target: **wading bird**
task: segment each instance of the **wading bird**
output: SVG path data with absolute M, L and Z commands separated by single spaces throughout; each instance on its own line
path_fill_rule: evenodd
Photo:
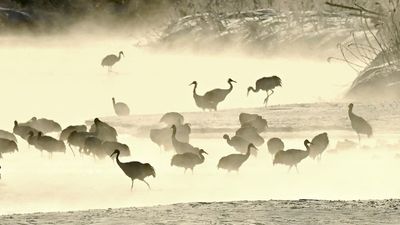
M 37 119 L 36 117 L 32 117 L 29 121 L 24 124 L 26 124 L 31 127 L 45 134 L 47 133 L 56 132 L 60 132 L 62 129 L 59 123 L 56 122 L 56 121 L 44 118 Z
M 190 85 L 194 85 L 193 93 L 193 97 L 197 106 L 203 110 L 203 111 L 207 109 L 216 111 L 217 109 L 217 103 L 213 102 L 214 101 L 210 101 L 204 96 L 199 95 L 196 93 L 197 85 L 198 85 L 197 81 L 193 81 Z
M 247 91 L 247 96 L 249 95 L 250 91 L 257 92 L 261 90 L 263 90 L 267 92 L 267 96 L 264 101 L 265 106 L 267 106 L 269 98 L 274 92 L 274 90 L 273 89 L 278 86 L 281 86 L 281 79 L 277 76 L 273 76 L 271 77 L 264 77 L 257 80 L 254 88 L 250 86 Z
M 357 133 L 359 142 L 360 142 L 360 134 L 364 134 L 368 136 L 369 137 L 371 137 L 373 133 L 371 125 L 364 119 L 361 117 L 353 113 L 353 107 L 354 107 L 353 103 L 350 103 L 348 106 L 348 112 L 349 118 L 351 122 L 351 125 L 354 131 Z
M 148 163 L 143 163 L 135 161 L 128 162 L 124 163 L 119 160 L 120 151 L 117 149 L 110 155 L 112 156 L 116 154 L 116 159 L 117 163 L 121 169 L 132 181 L 131 188 L 132 192 L 134 180 L 137 179 L 143 181 L 147 185 L 149 189 L 151 189 L 149 184 L 144 180 L 147 176 L 151 176 L 156 177 L 156 174 L 154 168 Z
M 223 169 L 228 170 L 228 172 L 232 171 L 236 171 L 238 172 L 241 166 L 249 157 L 252 149 L 258 150 L 251 142 L 248 146 L 246 154 L 231 154 L 227 156 L 222 157 L 219 161 L 217 167 L 219 170 L 220 168 Z
M 59 139 L 63 141 L 67 141 L 68 138 L 73 131 L 81 132 L 85 132 L 87 131 L 87 127 L 84 125 L 72 125 L 70 126 L 69 126 L 63 130 L 62 131 L 60 135 Z
M 228 134 L 224 134 L 223 137 L 231 147 L 235 148 L 235 150 L 242 153 L 246 153 L 247 151 L 248 146 L 250 143 L 249 141 L 242 137 L 238 136 L 229 137 L 229 135 Z M 253 153 L 256 155 L 254 151 Z
M 269 139 L 267 142 L 268 152 L 269 150 L 270 154 L 274 156 L 277 152 L 285 150 L 284 149 L 284 145 L 283 141 L 279 138 L 274 137 L 274 138 Z
M 187 153 L 187 152 L 197 154 L 197 153 L 199 150 L 199 148 L 195 147 L 188 143 L 179 141 L 176 136 L 177 132 L 177 129 L 175 125 L 173 125 L 171 126 L 172 132 L 172 137 L 171 135 L 172 144 L 176 152 L 176 153 L 180 154 Z
M 108 67 L 108 72 L 111 72 L 112 66 L 119 61 L 120 61 L 122 55 L 123 57 L 124 55 L 123 51 L 120 51 L 118 55 L 118 58 L 116 55 L 112 54 L 108 55 L 104 58 L 103 59 L 101 63 L 101 64 L 103 67 L 106 66 Z
M 276 153 L 273 161 L 273 165 L 278 164 L 280 164 L 289 166 L 289 171 L 294 165 L 298 173 L 297 164 L 299 163 L 304 159 L 309 156 L 310 150 L 309 144 L 310 144 L 309 140 L 304 140 L 304 144 L 307 150 L 306 151 L 295 149 L 291 149 L 284 151 L 282 150 Z
M 325 151 L 329 144 L 329 140 L 328 136 L 326 132 L 319 134 L 312 139 L 310 146 L 310 152 L 309 156 L 313 159 L 318 158 L 320 161 L 323 152 Z
M 11 153 L 19 150 L 18 149 L 16 142 L 15 142 L 12 140 L 11 140 L 0 138 L 0 158 L 2 158 L 2 154 L 7 153 Z
M 213 102 L 216 104 L 215 109 L 216 111 L 217 109 L 217 107 L 220 102 L 224 101 L 227 96 L 233 89 L 233 84 L 231 83 L 236 83 L 236 81 L 235 81 L 230 78 L 227 81 L 230 86 L 228 89 L 214 89 L 209 91 L 204 94 L 204 98 L 211 102 Z
M 175 166 L 184 168 L 184 172 L 185 174 L 187 169 L 191 169 L 192 173 L 195 166 L 201 164 L 205 161 L 205 158 L 203 154 L 209 154 L 206 152 L 202 149 L 201 149 L 197 152 L 199 153 L 189 153 L 189 152 L 181 154 L 177 154 L 172 157 L 170 166 Z
M 184 116 L 177 112 L 167 112 L 169 113 L 165 113 L 161 118 L 159 122 L 167 124 L 167 126 L 172 127 L 170 126 L 175 125 L 177 126 L 183 124 L 184 120 Z
M 116 103 L 115 99 L 113 96 L 112 101 L 114 110 L 117 116 L 128 116 L 130 114 L 130 110 L 127 104 L 126 104 L 122 102 L 118 102 Z
M 6 139 L 11 140 L 17 143 L 17 141 L 16 136 L 12 133 L 4 130 L 0 130 L 0 138 L 2 138 Z
M 31 131 L 36 135 L 40 132 L 39 131 L 27 125 L 21 125 L 16 121 L 14 121 L 13 133 L 17 135 L 26 140 L 27 140 Z

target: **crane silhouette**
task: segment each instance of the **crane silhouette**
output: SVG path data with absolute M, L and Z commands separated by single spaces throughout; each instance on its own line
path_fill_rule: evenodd
M 241 153 L 246 153 L 247 151 L 248 146 L 250 143 L 251 142 L 242 137 L 238 136 L 229 137 L 229 135 L 228 134 L 224 134 L 223 137 L 231 147 L 235 148 L 235 150 Z
M 263 117 L 257 114 L 241 113 L 240 113 L 239 117 L 239 121 L 242 127 L 243 126 L 251 126 L 255 128 L 256 128 L 257 132 L 260 133 L 265 131 L 268 127 L 268 123 L 266 119 L 262 118 Z
M 323 152 L 325 151 L 329 144 L 329 140 L 328 135 L 325 131 L 324 133 L 319 134 L 312 139 L 310 146 L 310 152 L 309 156 L 313 159 L 318 158 L 320 161 Z
M 239 136 L 247 140 L 251 143 L 252 143 L 256 146 L 260 146 L 265 142 L 263 138 L 257 131 L 257 129 L 249 125 L 245 125 L 238 129 L 235 133 L 236 136 Z
M 113 96 L 112 101 L 114 110 L 118 117 L 119 116 L 128 116 L 130 114 L 130 110 L 127 104 L 126 104 L 122 102 L 118 102 L 116 103 L 115 99 Z
M 201 149 L 197 152 L 199 153 L 194 153 L 188 152 L 181 154 L 177 154 L 172 157 L 170 166 L 175 166 L 184 168 L 184 172 L 185 174 L 187 169 L 191 169 L 192 173 L 195 166 L 201 164 L 205 161 L 205 158 L 203 154 L 209 154 L 206 152 L 202 149 Z
M 190 85 L 194 85 L 193 92 L 193 97 L 197 106 L 203 110 L 203 111 L 207 109 L 216 111 L 217 109 L 217 103 L 214 102 L 209 100 L 204 96 L 198 95 L 196 91 L 198 85 L 197 81 L 193 81 Z
M 244 162 L 249 158 L 251 150 L 253 149 L 257 150 L 257 148 L 253 145 L 255 144 L 250 143 L 248 146 L 246 154 L 231 154 L 227 156 L 222 157 L 219 161 L 217 167 L 219 170 L 220 168 L 223 169 L 228 170 L 228 172 L 233 171 L 239 171 L 239 169 Z
M 214 89 L 209 91 L 204 94 L 204 98 L 211 102 L 213 102 L 216 104 L 215 109 L 216 110 L 219 103 L 223 101 L 224 101 L 227 96 L 233 89 L 233 84 L 231 83 L 236 83 L 236 81 L 235 81 L 230 78 L 227 81 L 230 87 L 227 89 Z
M 177 112 L 167 112 L 169 113 L 165 113 L 161 118 L 159 122 L 162 123 L 164 123 L 167 124 L 169 127 L 173 125 L 179 126 L 177 125 L 182 125 L 184 121 L 184 116 Z
M 7 140 L 12 140 L 17 143 L 17 139 L 15 135 L 13 133 L 3 130 L 0 129 L 0 138 L 9 139 Z
M 122 55 L 123 57 L 124 55 L 123 51 L 120 51 L 118 55 L 118 58 L 116 55 L 112 54 L 105 56 L 102 61 L 101 64 L 103 67 L 106 66 L 108 67 L 108 72 L 111 72 L 112 66 L 119 61 L 120 61 Z
M 65 143 L 52 137 L 43 135 L 40 131 L 37 136 L 37 138 L 35 142 L 35 148 L 36 146 L 39 150 L 43 150 L 49 152 L 51 157 L 54 152 L 64 152 L 65 154 L 66 148 Z
M 269 98 L 274 92 L 274 90 L 273 89 L 278 86 L 282 86 L 282 84 L 281 79 L 277 76 L 273 76 L 271 77 L 264 77 L 257 80 L 254 88 L 250 86 L 247 91 L 247 96 L 249 95 L 250 91 L 257 92 L 261 90 L 262 90 L 266 91 L 267 95 L 267 96 L 264 101 L 265 106 L 267 106 Z
M 16 143 L 12 140 L 1 138 L 0 139 L 0 158 L 2 158 L 2 154 L 7 153 L 11 153 L 17 151 L 18 151 L 18 147 Z
M 172 132 L 172 137 L 171 135 L 172 144 L 176 152 L 176 153 L 181 154 L 189 152 L 189 153 L 193 153 L 197 154 L 197 153 L 199 150 L 199 148 L 195 147 L 188 143 L 179 141 L 176 137 L 177 131 L 177 129 L 175 125 L 173 125 L 171 126 Z
M 291 149 L 284 151 L 282 150 L 276 153 L 273 161 L 273 165 L 278 164 L 286 165 L 289 166 L 289 171 L 294 166 L 295 166 L 297 173 L 298 171 L 297 164 L 301 162 L 304 159 L 309 156 L 310 150 L 309 144 L 310 144 L 309 140 L 305 139 L 304 144 L 307 150 L 306 151 L 295 149 Z
M 126 162 L 124 163 L 119 160 L 120 151 L 117 148 L 111 155 L 111 157 L 116 154 L 116 159 L 117 163 L 121 169 L 132 181 L 131 188 L 132 192 L 134 180 L 137 179 L 143 181 L 147 185 L 149 189 L 151 189 L 150 185 L 145 180 L 146 177 L 151 176 L 156 177 L 156 174 L 154 168 L 148 163 L 143 163 L 136 161 Z
M 48 133 L 54 132 L 58 132 L 62 131 L 60 124 L 53 120 L 48 119 L 44 118 L 37 119 L 36 117 L 32 117 L 29 121 L 25 123 L 27 125 L 45 134 Z
M 31 131 L 36 135 L 40 132 L 34 128 L 31 127 L 27 125 L 22 125 L 20 124 L 16 121 L 14 121 L 13 133 L 17 135 L 26 140 L 27 140 Z
M 284 144 L 282 140 L 279 138 L 275 137 L 270 139 L 267 141 L 268 152 L 269 151 L 271 155 L 275 155 L 277 152 L 285 150 L 284 149 Z
M 357 133 L 359 142 L 360 142 L 360 134 L 364 134 L 368 136 L 369 137 L 371 137 L 373 133 L 371 125 L 364 119 L 361 117 L 353 113 L 353 107 L 354 107 L 353 103 L 350 103 L 348 106 L 348 112 L 349 118 L 351 122 L 351 125 L 354 131 Z
M 59 140 L 66 141 L 70 135 L 73 131 L 81 132 L 85 132 L 87 131 L 87 127 L 84 125 L 72 125 L 62 130 L 62 131 L 60 135 Z

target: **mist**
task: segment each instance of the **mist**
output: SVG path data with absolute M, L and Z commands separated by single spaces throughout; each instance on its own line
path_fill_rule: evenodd
M 128 104 L 132 114 L 161 114 L 168 111 L 189 112 L 198 110 L 193 102 L 191 81 L 195 80 L 199 82 L 198 92 L 202 93 L 216 87 L 227 88 L 227 78 L 235 79 L 234 90 L 227 100 L 220 105 L 220 109 L 263 107 L 264 93 L 252 93 L 246 98 L 247 86 L 254 86 L 255 80 L 263 76 L 279 75 L 283 82 L 282 88 L 277 88 L 270 99 L 269 105 L 311 102 L 338 102 L 356 74 L 344 64 L 329 63 L 324 59 L 308 59 L 296 56 L 252 57 L 243 53 L 211 55 L 204 54 L 151 51 L 134 46 L 135 40 L 128 35 L 122 38 L 93 37 L 78 35 L 72 35 L 67 37 L 37 37 L 26 41 L 20 37 L 7 37 L 7 41 L 3 42 L 0 58 L 3 63 L 1 77 L 4 83 L 0 91 L 3 98 L 0 124 L 3 129 L 12 130 L 14 120 L 25 122 L 33 116 L 50 118 L 60 122 L 63 127 L 72 124 L 81 124 L 96 117 L 110 116 L 114 114 L 111 101 L 112 96 Z M 398 197 L 399 183 L 392 178 L 398 165 L 392 154 L 387 155 L 383 149 L 370 150 L 365 154 L 358 150 L 342 154 L 329 154 L 320 162 L 309 160 L 299 167 L 300 173 L 293 170 L 288 173 L 286 167 L 272 167 L 272 158 L 267 152 L 264 144 L 260 149 L 257 158 L 251 157 L 238 174 L 217 170 L 216 165 L 219 158 L 230 153 L 231 149 L 219 135 L 210 139 L 192 138 L 192 145 L 201 146 L 209 152 L 204 164 L 197 167 L 193 175 L 170 165 L 169 161 L 172 154 L 161 150 L 147 138 L 139 138 L 121 134 L 120 141 L 129 145 L 133 155 L 123 161 L 135 160 L 151 163 L 156 168 L 157 178 L 148 180 L 152 187 L 151 192 L 141 181 L 136 181 L 132 193 L 129 188 L 130 182 L 112 159 L 95 160 L 91 157 L 77 155 L 75 158 L 67 148 L 67 154 L 54 154 L 52 158 L 36 150 L 20 138 L 18 143 L 20 151 L 15 154 L 5 154 L 2 161 L 1 206 L 0 214 L 46 211 L 61 211 L 116 207 L 145 206 L 183 202 L 314 198 L 323 199 L 378 199 Z M 303 149 L 302 140 L 314 136 L 317 132 L 279 133 L 264 134 L 264 138 L 278 136 L 283 138 L 287 147 Z M 125 57 L 113 67 L 113 73 L 107 73 L 107 69 L 100 66 L 102 56 L 124 50 Z M 354 138 L 353 132 L 338 132 L 331 135 L 331 149 L 339 138 L 347 137 Z

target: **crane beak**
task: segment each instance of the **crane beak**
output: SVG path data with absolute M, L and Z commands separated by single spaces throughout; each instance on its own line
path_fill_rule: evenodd
M 237 83 L 235 80 L 231 80 L 232 82 Z

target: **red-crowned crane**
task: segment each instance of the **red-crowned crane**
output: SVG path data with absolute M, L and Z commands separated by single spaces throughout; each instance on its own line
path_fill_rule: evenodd
M 223 169 L 228 170 L 228 172 L 233 171 L 239 171 L 239 169 L 244 162 L 247 161 L 250 155 L 251 150 L 253 149 L 257 150 L 257 148 L 253 145 L 255 144 L 250 143 L 248 146 L 246 154 L 231 154 L 227 156 L 222 157 L 219 161 L 217 167 L 219 170 L 220 168 Z
M 187 169 L 191 169 L 192 173 L 195 166 L 201 164 L 205 161 L 205 158 L 203 154 L 209 154 L 206 152 L 202 149 L 201 149 L 197 152 L 199 153 L 194 153 L 188 152 L 181 154 L 176 154 L 172 157 L 171 162 L 171 166 L 175 166 L 184 168 L 184 173 L 185 173 Z
M 101 64 L 103 67 L 106 66 L 108 67 L 108 72 L 111 72 L 112 66 L 119 61 L 120 61 L 122 55 L 123 57 L 124 55 L 123 51 L 120 51 L 118 55 L 118 58 L 116 55 L 112 54 L 108 55 L 105 57 L 103 59 L 101 63 Z
M 273 138 L 272 138 L 267 141 L 267 145 L 269 153 L 273 156 L 278 152 L 284 150 L 284 144 L 282 140 L 279 138 L 275 137 Z
M 217 107 L 220 102 L 224 101 L 227 96 L 233 89 L 233 84 L 231 83 L 235 83 L 237 82 L 230 78 L 227 81 L 230 87 L 227 89 L 214 89 L 209 91 L 204 94 L 204 98 L 211 102 L 213 102 L 216 104 L 215 109 L 216 111 L 217 109 Z
M 114 110 L 117 116 L 128 116 L 130 114 L 130 110 L 127 104 L 126 104 L 122 102 L 116 102 L 114 97 L 113 96 L 112 101 Z
M 216 111 L 217 109 L 217 103 L 213 102 L 214 101 L 210 101 L 204 96 L 198 95 L 196 91 L 198 83 L 196 82 L 198 81 L 194 81 L 189 85 L 194 85 L 193 93 L 193 97 L 197 106 L 203 110 L 203 111 L 207 109 Z
M 146 177 L 151 176 L 156 177 L 156 174 L 154 168 L 148 163 L 143 163 L 135 161 L 127 162 L 121 162 L 119 159 L 120 152 L 117 148 L 111 155 L 111 156 L 116 155 L 116 159 L 117 163 L 121 169 L 132 181 L 131 188 L 132 192 L 134 180 L 137 179 L 143 181 L 147 185 L 149 189 L 151 189 L 150 185 L 144 180 Z
M 277 76 L 272 76 L 270 77 L 264 77 L 257 80 L 254 88 L 250 86 L 247 91 L 247 95 L 249 95 L 250 91 L 257 92 L 261 90 L 263 90 L 267 92 L 267 96 L 264 101 L 265 106 L 267 106 L 269 97 L 274 93 L 274 88 L 282 85 L 281 79 Z
M 354 131 L 357 133 L 359 142 L 360 142 L 360 134 L 364 134 L 368 136 L 369 137 L 371 137 L 373 133 L 371 125 L 364 119 L 361 117 L 353 113 L 353 107 L 354 107 L 353 103 L 350 103 L 348 106 L 348 112 L 349 118 L 351 122 L 351 125 Z
M 324 133 L 319 134 L 312 139 L 310 146 L 310 152 L 309 156 L 313 159 L 318 158 L 320 161 L 323 152 L 325 151 L 329 144 L 329 140 L 328 135 L 325 131 Z
M 294 165 L 298 173 L 297 164 L 299 163 L 304 159 L 308 157 L 310 152 L 310 149 L 309 144 L 310 144 L 309 140 L 305 140 L 304 142 L 304 146 L 305 146 L 307 150 L 306 151 L 295 149 L 291 149 L 284 151 L 282 150 L 276 153 L 273 161 L 273 165 L 278 164 L 286 165 L 289 166 L 289 171 Z

